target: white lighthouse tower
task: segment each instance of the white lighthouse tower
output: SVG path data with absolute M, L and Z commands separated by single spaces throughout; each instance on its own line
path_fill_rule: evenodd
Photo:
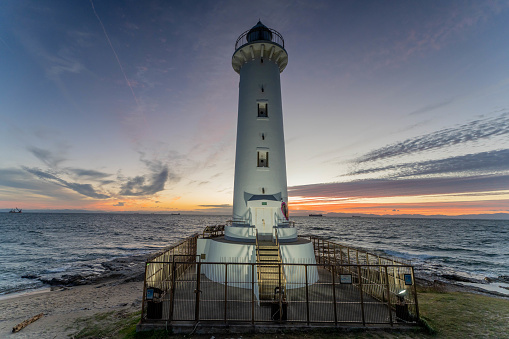
M 268 28 L 259 21 L 255 26 L 241 35 L 237 41 L 232 59 L 232 66 L 240 77 L 234 190 L 233 211 L 233 226 L 226 228 L 226 237 L 230 239 L 252 239 L 257 231 L 259 239 L 272 239 L 275 234 L 275 228 L 280 228 L 279 237 L 284 241 L 296 239 L 296 230 L 288 228 L 288 201 L 282 108 L 280 74 L 285 68 L 288 62 L 288 55 L 284 47 L 284 40 L 279 32 Z
M 226 279 L 223 265 L 205 265 L 202 271 L 210 280 L 223 283 L 227 279 L 229 284 L 236 284 L 239 288 L 245 285 L 234 283 L 244 279 L 257 281 L 260 289 L 260 298 L 265 298 L 274 286 L 271 282 L 284 280 L 288 289 L 302 287 L 305 280 L 310 285 L 318 280 L 317 268 L 313 266 L 308 267 L 307 274 L 291 265 L 284 265 L 280 276 L 274 273 L 276 266 L 267 265 L 267 261 L 273 264 L 298 263 L 316 264 L 312 242 L 297 236 L 297 229 L 288 221 L 288 202 L 280 75 L 288 63 L 288 55 L 284 47 L 284 40 L 280 33 L 258 22 L 254 27 L 242 34 L 237 40 L 232 60 L 232 67 L 240 76 L 233 209 L 232 223 L 224 228 L 224 236 L 198 239 L 197 250 L 203 262 L 216 263 L 234 262 L 257 263 L 254 267 L 258 274 L 254 277 L 248 266 L 232 265 Z M 274 275 L 279 276 L 274 281 Z

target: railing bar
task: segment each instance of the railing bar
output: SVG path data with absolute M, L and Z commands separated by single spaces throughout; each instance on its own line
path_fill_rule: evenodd
M 309 300 L 308 281 L 308 268 L 307 270 L 308 265 L 307 264 L 304 266 L 305 272 L 305 284 L 306 290 L 305 288 L 306 294 L 306 307 L 307 321 L 308 326 L 310 322 L 309 305 Z
M 357 266 L 358 272 L 359 278 L 358 276 L 359 283 L 359 287 L 360 299 L 361 307 L 362 321 L 364 327 L 366 325 L 365 318 L 365 314 L 363 296 L 363 286 L 361 276 L 361 270 L 360 266 Z
M 418 302 L 417 295 L 417 288 L 414 276 L 414 267 L 412 266 L 411 268 L 412 280 L 414 292 L 414 299 L 416 315 L 416 319 L 418 320 L 420 319 L 419 312 Z
M 388 275 L 388 271 L 387 266 L 384 266 L 385 268 L 386 285 L 387 293 L 387 299 L 389 315 L 390 323 L 392 327 L 393 325 L 392 311 L 391 304 L 391 300 L 390 302 L 391 297 L 390 293 Z
M 334 264 L 332 267 L 332 278 L 333 296 L 334 315 L 334 321 L 337 326 L 338 321 L 337 316 L 336 294 L 335 275 L 336 274 L 335 270 L 336 266 Z
M 252 298 L 252 323 L 254 326 L 255 316 L 255 301 L 254 276 L 255 278 L 254 269 L 255 268 L 254 264 L 251 264 L 252 277 L 251 282 L 252 294 L 251 292 Z
M 227 322 L 227 279 L 228 263 L 225 263 L 225 279 L 224 304 L 224 319 L 225 325 Z

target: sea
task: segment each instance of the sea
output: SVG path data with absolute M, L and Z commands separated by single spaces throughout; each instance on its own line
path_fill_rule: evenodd
M 229 217 L 220 216 L 152 214 L 67 213 L 0 213 L 0 297 L 48 287 L 40 280 L 48 280 L 66 275 L 99 275 L 107 269 L 103 263 L 119 258 L 148 254 L 166 247 L 190 235 L 202 231 L 205 226 L 224 224 Z M 380 255 L 408 260 L 415 266 L 418 275 L 457 277 L 467 284 L 509 295 L 509 224 L 509 220 L 418 219 L 378 218 L 292 217 L 300 235 L 310 234 L 323 237 L 342 244 L 376 253 Z

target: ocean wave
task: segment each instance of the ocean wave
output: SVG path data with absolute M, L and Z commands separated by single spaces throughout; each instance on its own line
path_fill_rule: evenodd
M 420 260 L 424 261 L 433 259 L 437 258 L 437 256 L 426 254 L 418 254 L 406 252 L 402 252 L 393 250 L 387 250 L 382 250 L 382 253 L 383 252 L 389 256 L 401 258 L 407 260 Z

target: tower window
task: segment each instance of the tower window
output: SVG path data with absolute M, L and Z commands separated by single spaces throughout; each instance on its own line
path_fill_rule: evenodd
M 268 117 L 268 104 L 266 103 L 259 102 L 258 105 L 258 117 Z
M 258 151 L 257 154 L 257 167 L 269 167 L 268 165 L 269 155 L 267 151 Z

